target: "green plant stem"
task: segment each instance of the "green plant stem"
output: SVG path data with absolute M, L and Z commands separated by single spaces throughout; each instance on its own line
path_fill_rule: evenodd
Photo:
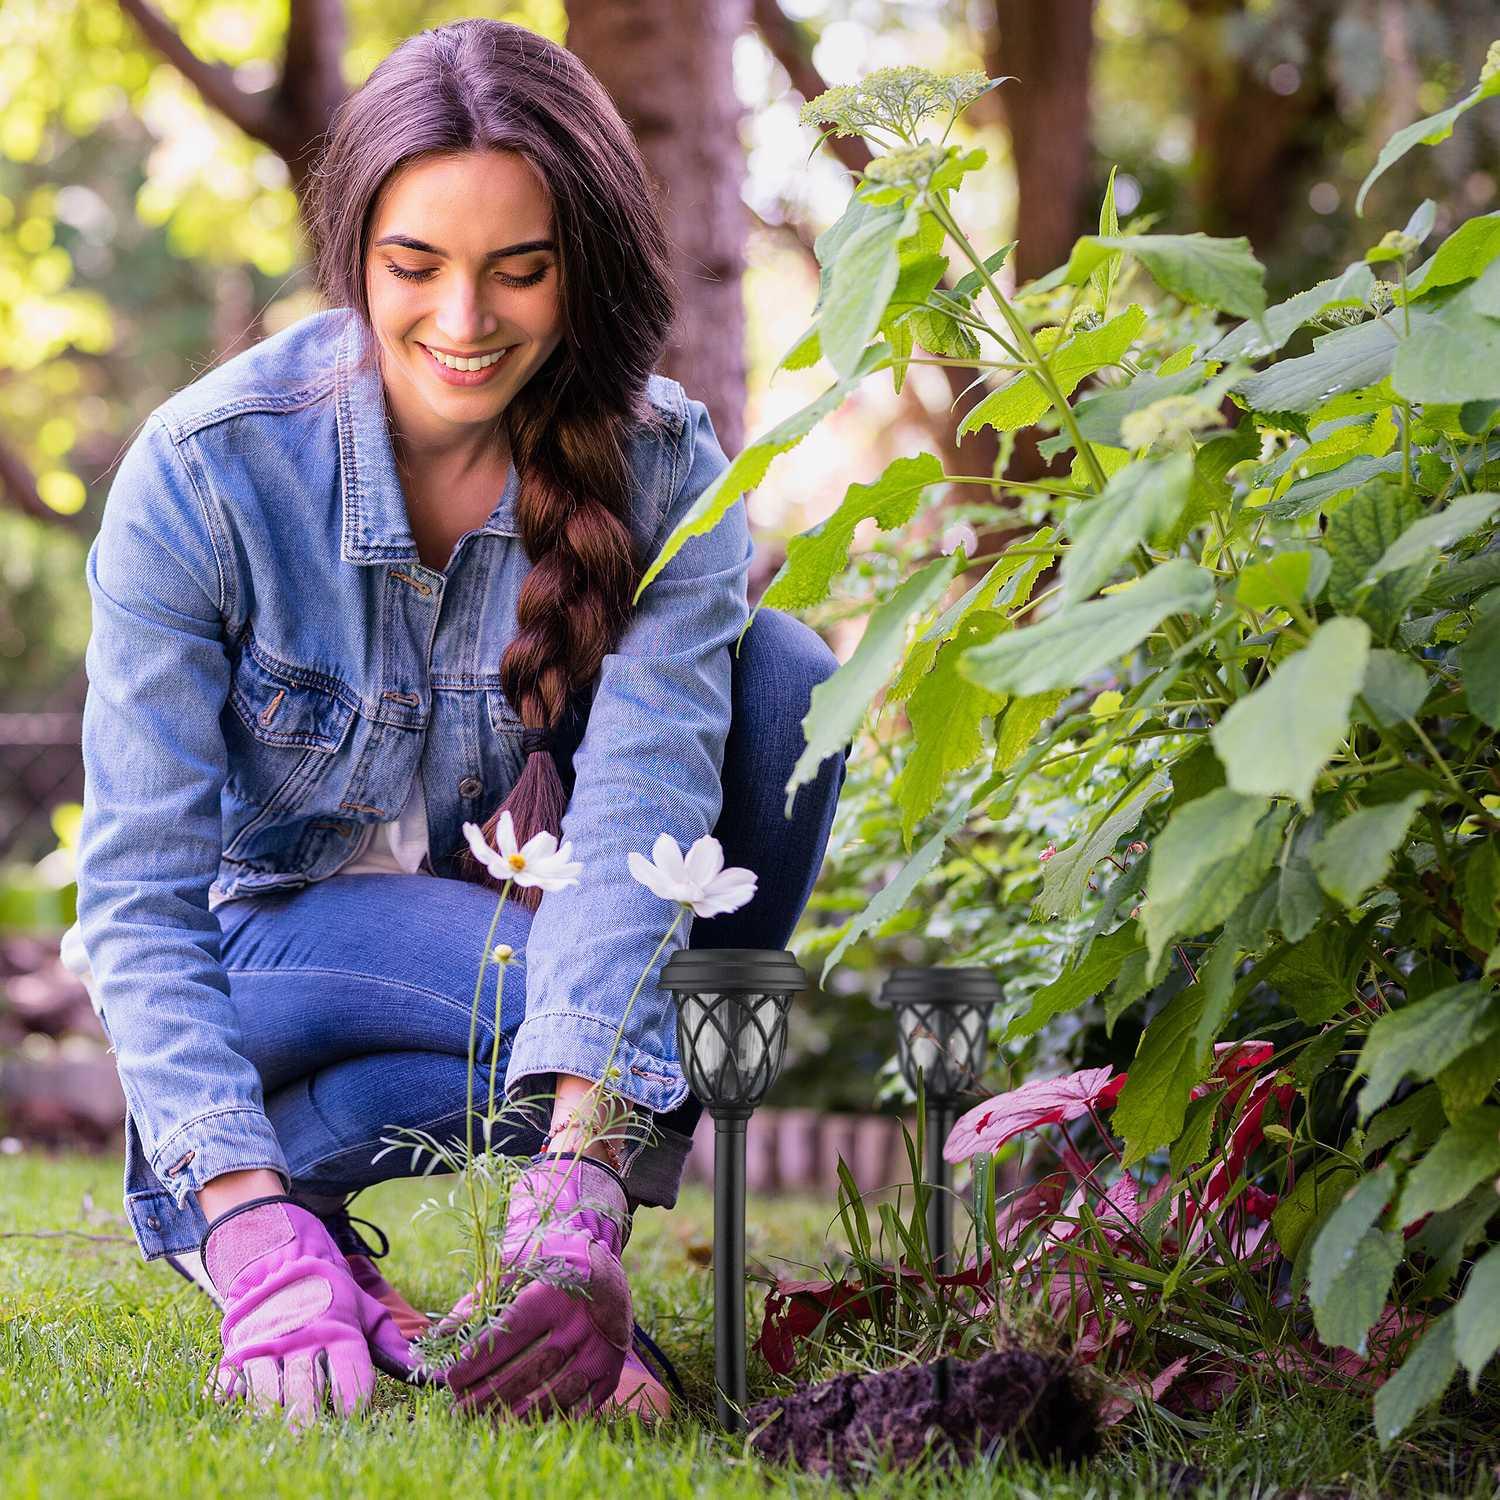
M 1071 406 L 1053 377 L 1050 366 L 1036 344 L 1028 328 L 996 284 L 981 256 L 977 253 L 945 204 L 929 199 L 929 208 L 939 223 L 959 247 L 978 273 L 1032 367 L 1032 375 L 1041 383 L 1067 432 L 1074 447 L 1088 468 L 1097 490 L 1103 491 L 1108 479 L 1091 445 L 1084 439 Z
M 474 1078 L 477 1061 L 477 1025 L 484 975 L 494 943 L 494 937 L 500 917 L 513 884 L 513 878 L 507 878 L 501 891 L 485 942 L 471 1008 L 467 1064 L 465 1129 L 464 1176 L 474 1233 L 478 1272 L 475 1280 L 476 1298 L 481 1307 L 489 1294 L 490 1280 L 488 1273 L 488 1224 L 491 1205 L 487 1173 L 485 1179 L 484 1201 L 481 1206 L 475 1187 L 472 1154 L 472 1134 L 474 1119 Z M 484 1157 L 489 1156 L 489 1127 L 486 1123 Z M 499 1048 L 498 1026 L 491 1046 Z M 492 1058 L 492 1085 L 494 1062 Z

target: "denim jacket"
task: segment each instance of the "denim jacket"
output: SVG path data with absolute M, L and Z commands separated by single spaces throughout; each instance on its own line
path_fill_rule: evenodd
M 515 471 L 485 525 L 462 536 L 444 573 L 420 563 L 394 461 L 379 374 L 355 369 L 365 332 L 350 310 L 312 314 L 197 379 L 157 408 L 123 458 L 86 564 L 93 609 L 83 733 L 86 780 L 78 865 L 78 928 L 96 1005 L 107 1022 L 127 1102 L 129 1142 L 182 1211 L 191 1192 L 226 1169 L 261 1165 L 287 1173 L 252 1066 L 239 1052 L 214 907 L 224 900 L 326 879 L 354 858 L 368 824 L 395 818 L 421 773 L 434 874 L 453 875 L 463 822 L 487 817 L 519 777 L 521 721 L 501 688 L 498 670 L 530 563 L 517 530 Z M 625 856 L 667 830 L 684 846 L 714 828 L 722 805 L 720 774 L 730 718 L 730 646 L 744 627 L 751 544 L 743 499 L 713 532 L 690 541 L 648 587 L 596 679 L 562 834 L 584 866 L 578 885 L 544 897 L 528 935 L 526 1016 L 513 1042 L 506 1085 L 513 1098 L 530 1074 L 601 1074 L 630 993 L 672 917 L 672 909 L 630 876 Z M 635 545 L 647 561 L 726 462 L 704 405 L 656 374 L 647 387 L 655 422 L 638 428 L 630 447 Z M 669 998 L 656 986 L 660 967 L 689 938 L 690 913 L 644 982 L 617 1056 L 620 1093 L 651 1112 L 668 1111 L 686 1098 Z

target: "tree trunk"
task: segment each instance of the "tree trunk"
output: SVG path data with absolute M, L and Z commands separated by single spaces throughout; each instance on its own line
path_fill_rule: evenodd
M 732 45 L 748 24 L 749 0 L 569 0 L 568 46 L 600 78 L 635 133 L 649 169 L 661 189 L 680 297 L 680 314 L 661 368 L 708 406 L 721 444 L 731 455 L 742 446 L 746 371 L 742 292 L 748 213 L 739 195 L 745 165 L 738 129 L 741 110 L 732 86 Z
M 1088 199 L 1091 145 L 1090 85 L 1093 50 L 1093 0 L 1054 0 L 1045 6 L 1034 0 L 993 0 L 994 25 L 981 38 L 981 50 L 989 76 L 1015 75 L 996 91 L 1008 124 L 1018 192 L 1016 274 L 1018 282 L 1037 278 L 1065 260 L 1076 237 L 1096 227 Z

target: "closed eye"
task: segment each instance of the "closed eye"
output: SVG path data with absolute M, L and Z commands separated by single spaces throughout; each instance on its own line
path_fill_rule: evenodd
M 543 265 L 533 272 L 523 277 L 516 277 L 500 272 L 495 273 L 502 282 L 513 287 L 528 287 L 539 283 L 546 275 L 551 266 Z M 386 266 L 389 272 L 400 279 L 418 282 L 424 282 L 434 274 L 434 268 L 414 270 L 401 267 L 390 261 L 385 261 Z

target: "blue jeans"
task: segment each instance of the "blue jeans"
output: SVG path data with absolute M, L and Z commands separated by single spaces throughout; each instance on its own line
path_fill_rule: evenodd
M 430 1158 L 413 1165 L 411 1149 L 387 1150 L 385 1141 L 399 1128 L 426 1130 L 442 1141 L 464 1135 L 473 986 L 498 896 L 474 883 L 431 876 L 371 874 L 335 877 L 219 907 L 223 953 L 244 1054 L 259 1072 L 265 1109 L 292 1172 L 292 1191 L 316 1199 L 345 1196 L 380 1181 L 424 1170 Z M 814 781 L 798 788 L 790 821 L 784 817 L 784 788 L 804 745 L 800 726 L 813 686 L 830 676 L 838 661 L 814 631 L 790 615 L 763 608 L 744 638 L 732 672 L 733 717 L 722 768 L 723 808 L 714 831 L 729 865 L 748 866 L 760 877 L 755 897 L 737 912 L 693 921 L 688 947 L 785 948 L 806 905 L 821 867 L 846 766 L 844 753 L 825 759 Z M 504 984 L 500 1034 L 493 1033 L 495 967 L 487 969 L 479 1019 L 476 1102 L 482 1109 L 492 1066 L 500 1101 L 511 1040 L 525 1013 L 525 952 L 532 914 L 507 902 L 494 936 L 516 952 Z M 126 1208 L 142 1252 L 148 1259 L 197 1248 L 207 1224 L 193 1194 L 181 1210 L 153 1174 L 134 1136 L 127 1147 Z M 636 1153 L 625 1179 L 634 1203 L 671 1207 L 701 1107 L 692 1101 L 655 1119 L 652 1145 Z M 540 1122 L 519 1109 L 504 1145 L 513 1154 L 531 1154 L 541 1147 Z M 565 786 L 586 719 L 574 718 L 556 753 Z

